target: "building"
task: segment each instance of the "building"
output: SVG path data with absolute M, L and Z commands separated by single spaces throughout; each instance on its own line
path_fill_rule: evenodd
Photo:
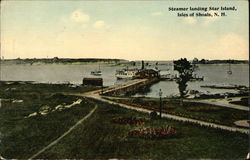
M 103 86 L 103 79 L 101 78 L 83 78 L 83 82 L 82 85 L 97 86 Z

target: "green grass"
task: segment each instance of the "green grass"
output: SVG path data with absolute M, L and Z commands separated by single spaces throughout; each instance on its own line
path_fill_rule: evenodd
M 82 97 L 70 96 L 64 96 L 59 92 L 83 92 L 95 89 L 82 87 L 77 89 L 64 85 L 38 84 L 6 84 L 0 83 L 0 98 L 5 100 L 1 102 L 0 115 L 0 155 L 9 159 L 15 158 L 20 159 L 26 159 L 33 155 L 59 137 L 79 120 L 86 115 L 98 104 L 98 108 L 94 114 L 82 124 L 65 137 L 56 145 L 36 158 L 51 159 L 73 158 L 96 159 L 121 158 L 130 159 L 176 159 L 199 158 L 220 158 L 229 159 L 244 158 L 248 150 L 248 136 L 246 135 L 219 130 L 199 127 L 194 125 L 162 119 L 150 120 L 149 115 L 121 108 L 113 105 L 109 105 L 84 98 L 82 103 L 66 110 L 52 112 L 43 117 L 41 115 L 29 118 L 23 118 L 31 113 L 39 111 L 42 106 L 46 105 L 52 108 L 60 104 L 69 104 Z M 173 127 L 177 130 L 177 137 L 168 139 L 154 140 L 131 137 L 128 136 L 128 132 L 133 129 L 138 128 L 135 126 L 116 124 L 112 122 L 112 118 L 127 117 L 131 117 L 144 118 L 147 120 L 146 125 L 137 127 L 158 127 L 169 125 Z M 12 103 L 12 99 L 22 99 L 23 103 Z M 154 103 L 157 107 L 157 102 L 142 101 L 148 104 Z M 173 107 L 177 105 L 173 103 Z
M 209 104 L 206 104 L 194 102 L 183 102 L 183 106 L 180 106 L 180 103 L 178 99 L 164 99 L 162 103 L 163 112 L 167 112 L 168 113 L 182 116 L 200 120 L 231 126 L 234 126 L 234 122 L 238 120 L 247 119 L 248 119 L 248 112 L 235 109 L 227 108 Z M 115 98 L 115 101 L 118 101 L 124 103 L 137 105 L 142 107 L 145 106 L 152 109 L 153 110 L 159 111 L 159 99 L 141 98 Z M 196 109 L 201 109 L 199 110 L 190 110 L 191 108 Z
M 44 94 L 51 93 L 60 93 L 64 92 L 77 93 L 81 93 L 89 91 L 98 89 L 98 87 L 90 86 L 72 86 L 72 84 L 53 84 L 39 83 L 35 84 L 28 82 L 17 82 L 19 81 L 14 82 L 10 82 L 10 84 L 8 84 L 9 82 L 0 81 L 0 89 L 1 95 L 0 93 L 1 98 L 8 98 L 12 96 L 13 97 L 19 98 L 21 95 L 37 96 L 42 93 Z
M 39 156 L 37 158 L 48 158 L 52 159 L 71 158 L 98 159 L 118 158 L 127 159 L 176 159 L 199 158 L 209 158 L 230 159 L 243 158 L 246 156 L 248 149 L 248 136 L 242 134 L 207 128 L 203 128 L 189 124 L 166 120 L 167 119 L 157 120 L 150 120 L 149 115 L 121 108 L 117 106 L 109 105 L 101 103 L 98 103 L 98 109 L 89 120 L 85 122 L 69 135 L 63 139 L 56 145 Z M 112 122 L 112 118 L 123 117 L 131 117 L 129 116 L 145 118 L 149 120 L 144 127 L 157 127 L 169 125 L 176 128 L 178 135 L 176 138 L 162 139 L 159 140 L 155 139 L 154 140 L 131 137 L 128 136 L 128 132 L 133 129 L 138 128 L 135 126 L 116 124 Z
M 39 84 L 17 84 L 10 87 L 10 85 L 0 85 L 0 99 L 6 99 L 1 101 L 0 116 L 0 137 L 1 141 L 0 146 L 0 155 L 6 158 L 17 158 L 19 159 L 26 158 L 39 150 L 66 131 L 80 119 L 87 114 L 93 107 L 95 105 L 85 98 L 72 96 L 66 96 L 57 93 L 53 93 L 53 89 L 56 91 L 60 90 L 55 88 L 61 87 L 59 89 L 64 91 L 68 88 L 64 88 L 59 85 Z M 42 107 L 46 105 L 53 109 L 58 105 L 63 104 L 71 104 L 79 98 L 83 99 L 83 102 L 70 108 L 60 111 L 51 112 L 45 116 L 39 115 L 34 117 L 26 118 L 25 117 L 34 112 L 38 112 Z M 15 99 L 20 99 L 24 101 L 20 103 L 13 103 L 12 100 Z M 15 90 L 3 91 L 7 88 L 15 88 Z
M 25 102 L 23 105 L 19 104 L 18 105 L 14 104 L 2 103 L 0 115 L 0 121 L 1 143 L 0 147 L 1 155 L 6 158 L 28 158 L 31 154 L 36 152 L 43 147 L 48 144 L 53 140 L 60 136 L 62 133 L 66 131 L 80 119 L 86 115 L 92 109 L 94 104 L 89 103 L 85 98 L 83 103 L 62 111 L 56 111 L 45 116 L 37 116 L 28 118 L 24 118 L 28 112 L 32 113 L 34 109 L 27 108 Z

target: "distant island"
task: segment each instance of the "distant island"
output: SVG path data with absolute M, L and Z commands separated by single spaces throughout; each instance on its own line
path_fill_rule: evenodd
M 99 58 L 61 58 L 56 57 L 52 58 L 27 58 L 21 59 L 23 58 L 9 59 L 0 59 L 0 60 L 2 63 L 11 64 L 31 64 L 29 65 L 36 64 L 78 64 L 85 63 L 109 63 L 122 64 L 122 63 L 126 64 L 130 64 L 135 65 L 136 62 L 140 62 L 138 61 L 131 61 L 123 59 L 119 59 Z M 196 58 L 193 58 L 195 59 L 189 61 L 193 63 L 194 64 L 229 64 L 227 63 L 234 64 L 248 64 L 249 62 L 249 60 L 232 60 L 234 59 L 226 60 L 210 60 L 202 59 L 200 60 Z M 157 62 L 165 63 L 162 61 L 156 61 L 151 60 L 153 61 L 145 61 L 147 66 L 148 62 L 151 62 L 161 65 L 161 64 Z M 166 60 L 166 61 L 170 62 L 167 60 Z
M 12 64 L 31 64 L 31 65 L 35 63 L 54 64 L 52 63 L 59 64 L 63 64 L 80 63 L 97 63 L 95 62 L 104 63 L 115 63 L 128 62 L 127 60 L 119 59 L 113 59 L 95 58 L 76 58 L 78 59 L 72 58 L 61 58 L 55 57 L 53 58 L 27 58 L 23 59 L 19 58 L 15 59 L 1 59 L 2 62 Z
M 248 64 L 249 62 L 249 60 L 236 60 L 232 59 L 228 60 L 207 60 L 203 59 L 199 60 L 196 58 L 194 58 L 192 62 L 194 64 L 229 64 L 227 63 L 234 64 Z

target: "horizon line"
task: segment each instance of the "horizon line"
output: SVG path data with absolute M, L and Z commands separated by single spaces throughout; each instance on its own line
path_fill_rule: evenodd
M 42 59 L 51 59 L 58 58 L 59 60 L 62 59 L 75 59 L 73 60 L 82 59 L 93 59 L 108 60 L 118 60 L 133 61 L 170 61 L 177 60 L 182 58 L 186 58 L 184 57 L 179 58 L 177 59 L 165 60 L 153 59 L 155 60 L 150 59 L 152 60 L 146 59 L 139 59 L 131 60 L 119 58 L 77 58 L 63 57 L 61 58 L 56 56 L 56 57 L 49 58 L 47 57 L 39 58 L 33 57 L 35 58 L 18 58 L 20 57 L 16 58 L 3 58 L 5 59 L 0 58 L 0 60 L 18 60 L 33 59 L 39 60 Z M 249 59 L 211 59 L 201 58 L 197 60 L 202 60 L 202 59 L 210 61 L 219 60 L 230 60 L 245 61 L 249 61 Z M 196 57 L 192 59 L 188 59 L 187 57 L 187 60 L 194 60 Z

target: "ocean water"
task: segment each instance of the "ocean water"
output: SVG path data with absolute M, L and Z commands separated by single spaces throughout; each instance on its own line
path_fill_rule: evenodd
M 113 66 L 105 64 L 100 64 L 100 67 L 102 71 L 102 76 L 94 76 L 90 74 L 90 72 L 99 69 L 99 64 L 52 64 L 30 65 L 13 64 L 9 65 L 5 64 L 1 64 L 0 73 L 1 75 L 0 80 L 25 81 L 34 81 L 44 83 L 66 83 L 81 84 L 84 77 L 99 77 L 103 78 L 105 86 L 108 86 L 124 82 L 116 79 L 115 74 L 116 70 L 124 68 L 125 67 L 119 66 Z M 231 65 L 231 67 L 233 74 L 229 76 L 227 73 L 228 69 L 228 65 L 224 64 L 216 65 L 198 65 L 199 69 L 195 73 L 199 76 L 204 76 L 204 81 L 197 81 L 188 83 L 188 89 L 197 90 L 201 91 L 205 93 L 211 93 L 236 92 L 233 90 L 227 90 L 204 88 L 199 87 L 202 85 L 212 85 L 216 84 L 225 85 L 244 85 L 249 86 L 249 68 L 247 64 L 239 64 Z M 169 96 L 178 94 L 178 90 L 177 85 L 174 81 L 162 81 L 156 84 L 155 84 L 150 87 L 150 92 L 141 94 L 137 94 L 134 96 L 158 97 L 159 88 L 163 91 L 163 96 Z M 157 67 L 161 70 L 172 70 L 173 67 L 171 63 L 164 65 L 160 65 Z M 137 68 L 141 68 L 138 64 Z M 156 66 L 150 66 L 151 68 Z

